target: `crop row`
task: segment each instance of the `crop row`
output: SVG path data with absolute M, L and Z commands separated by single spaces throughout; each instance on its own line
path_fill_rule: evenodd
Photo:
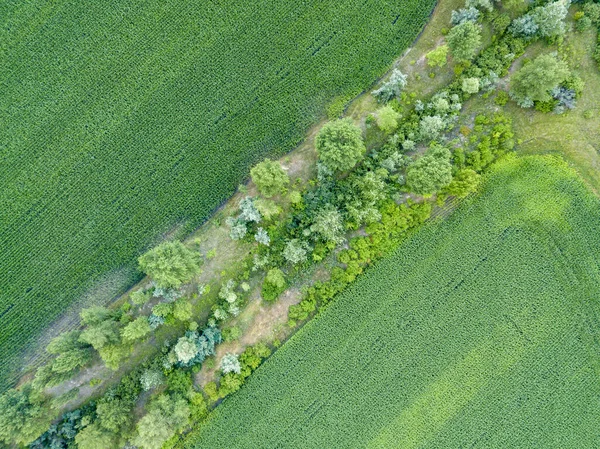
M 487 179 L 483 194 L 462 204 L 454 215 L 440 223 L 431 223 L 408 239 L 393 255 L 379 262 L 261 366 L 238 393 L 226 399 L 188 442 L 187 447 L 269 448 L 286 447 L 386 448 L 465 447 L 478 444 L 491 448 L 522 447 L 569 447 L 592 448 L 600 444 L 597 370 L 600 328 L 580 325 L 598 316 L 600 285 L 600 203 L 564 165 L 546 156 L 500 161 Z
M 59 1 L 48 6 L 31 0 L 0 5 L 0 54 L 2 95 L 0 102 L 1 181 L 0 213 L 0 307 L 3 329 L 0 333 L 0 388 L 6 386 L 7 374 L 34 338 L 82 294 L 113 275 L 121 280 L 113 292 L 118 293 L 137 278 L 132 269 L 137 255 L 178 224 L 183 234 L 201 224 L 247 174 L 248 167 L 268 154 L 281 154 L 296 145 L 333 97 L 355 94 L 371 84 L 420 30 L 435 2 L 417 2 L 344 0 L 336 3 L 314 0 L 300 4 L 264 0 L 257 2 L 207 2 L 145 1 L 126 5 L 117 0 L 88 4 Z

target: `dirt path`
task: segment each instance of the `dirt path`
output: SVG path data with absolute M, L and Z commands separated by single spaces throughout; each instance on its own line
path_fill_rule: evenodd
M 243 335 L 239 340 L 218 345 L 215 357 L 216 362 L 214 367 L 208 368 L 205 364 L 200 372 L 195 375 L 195 384 L 202 388 L 209 382 L 215 380 L 216 374 L 219 369 L 218 363 L 226 353 L 241 354 L 246 347 L 261 342 L 270 342 L 276 339 L 283 340 L 293 331 L 286 326 L 289 306 L 299 303 L 301 299 L 301 293 L 299 289 L 293 288 L 288 290 L 273 304 L 267 304 L 256 294 L 240 315 L 230 323 L 230 326 L 237 326 L 242 329 Z

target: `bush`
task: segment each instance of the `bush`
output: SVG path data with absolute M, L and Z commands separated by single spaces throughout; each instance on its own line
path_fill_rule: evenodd
M 292 239 L 287 242 L 285 247 L 283 251 L 283 255 L 285 259 L 293 264 L 301 263 L 307 260 L 307 244 L 299 239 Z
M 173 314 L 174 318 L 180 321 L 186 321 L 191 319 L 193 314 L 192 305 L 189 300 L 183 299 L 178 299 L 174 304 L 173 310 Z
M 445 193 L 462 198 L 475 191 L 479 184 L 481 176 L 471 169 L 462 169 L 457 172 L 452 181 L 444 190 Z
M 221 369 L 224 374 L 232 373 L 240 374 L 241 370 L 241 366 L 237 355 L 228 353 L 222 357 L 220 365 Z
M 146 303 L 150 298 L 149 294 L 140 289 L 135 291 L 130 294 L 130 298 L 131 302 L 135 305 L 142 305 Z
M 286 283 L 285 279 L 284 274 L 279 268 L 274 268 L 269 270 L 263 282 L 262 289 L 262 297 L 267 301 L 272 301 L 276 300 L 279 296 L 286 288 Z
M 401 90 L 407 85 L 407 75 L 404 75 L 399 69 L 394 69 L 388 81 L 384 83 L 380 88 L 372 92 L 372 95 L 376 97 L 378 101 L 383 102 L 390 101 L 393 97 L 400 98 Z
M 393 132 L 397 128 L 398 124 L 398 119 L 400 118 L 400 114 L 395 111 L 391 106 L 385 106 L 381 108 L 376 111 L 377 119 L 377 125 L 379 129 L 388 134 Z
M 461 88 L 463 92 L 470 94 L 474 94 L 479 92 L 480 85 L 480 81 L 479 78 L 471 77 L 473 78 L 463 78 Z
M 451 14 L 451 23 L 454 25 L 459 25 L 468 21 L 473 22 L 477 22 L 480 16 L 480 11 L 473 7 L 468 8 L 462 8 L 458 10 L 453 10 Z
M 279 162 L 270 160 L 268 158 L 253 167 L 250 172 L 253 183 L 254 182 L 261 194 L 268 198 L 283 192 L 285 191 L 285 187 L 289 184 L 289 178 L 286 172 L 282 168 Z
M 179 240 L 173 242 L 165 242 L 154 248 L 143 255 L 138 259 L 140 267 L 144 272 L 152 278 L 158 287 L 167 288 L 178 288 L 184 283 L 188 282 L 199 272 L 200 266 L 200 254 L 186 248 Z
M 426 116 L 421 119 L 420 124 L 420 136 L 425 140 L 432 140 L 438 137 L 441 132 L 446 128 L 446 124 L 442 117 L 437 115 L 433 116 Z
M 319 156 L 319 161 L 332 171 L 345 171 L 351 169 L 362 157 L 366 150 L 363 142 L 360 128 L 354 125 L 350 117 L 329 122 L 322 127 L 315 138 L 315 144 L 317 152 Z
M 449 49 L 447 45 L 442 45 L 427 53 L 426 56 L 428 66 L 433 67 L 442 67 L 446 65 L 448 52 Z
M 584 32 L 592 27 L 592 21 L 589 17 L 585 16 L 575 22 L 575 27 L 576 31 L 580 32 Z
M 506 105 L 510 98 L 507 92 L 503 91 L 498 91 L 498 92 L 494 101 L 496 105 L 502 106 Z

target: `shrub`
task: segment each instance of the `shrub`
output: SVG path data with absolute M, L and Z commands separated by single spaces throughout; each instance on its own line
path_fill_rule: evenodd
M 293 264 L 301 263 L 307 260 L 307 244 L 299 239 L 292 239 L 287 242 L 283 252 L 283 255 L 285 259 Z
M 448 45 L 442 45 L 427 53 L 426 56 L 428 66 L 433 67 L 442 67 L 446 65 L 447 61 L 448 49 Z
M 328 204 L 316 212 L 313 223 L 310 228 L 312 232 L 317 234 L 320 238 L 326 242 L 332 242 L 336 244 L 343 242 L 344 225 L 342 216 L 338 209 L 330 204 Z
M 353 167 L 361 158 L 366 150 L 363 142 L 360 128 L 354 125 L 350 117 L 329 122 L 322 127 L 315 138 L 315 144 L 319 157 L 320 162 L 333 171 L 346 171 Z
M 459 25 L 468 21 L 473 22 L 477 22 L 480 16 L 480 11 L 473 7 L 468 8 L 462 8 L 458 10 L 453 10 L 451 14 L 451 23 L 454 25 Z
M 241 366 L 237 355 L 228 353 L 222 357 L 220 365 L 221 370 L 225 374 L 234 372 L 232 373 L 240 374 L 241 370 Z
M 377 126 L 383 131 L 388 134 L 392 132 L 397 128 L 398 124 L 398 119 L 400 118 L 400 114 L 395 111 L 391 106 L 385 106 L 377 110 Z
M 149 412 L 141 418 L 137 425 L 137 435 L 134 440 L 134 444 L 144 449 L 161 449 L 164 443 L 189 424 L 190 410 L 188 403 L 185 399 L 177 397 L 172 398 L 163 394 L 151 402 L 149 406 Z
M 139 259 L 140 268 L 153 279 L 157 286 L 165 288 L 173 287 L 178 288 L 184 283 L 188 282 L 198 273 L 200 266 L 200 258 L 199 254 L 186 248 L 182 243 L 178 241 L 172 242 L 165 242 L 141 256 Z
M 178 361 L 184 363 L 184 364 L 189 362 L 196 357 L 199 351 L 199 348 L 195 340 L 187 336 L 185 336 L 180 338 L 174 348 L 175 353 Z
M 372 92 L 372 95 L 376 97 L 380 102 L 386 102 L 390 100 L 395 97 L 399 98 L 403 88 L 407 85 L 407 75 L 404 75 L 399 69 L 394 69 L 388 81 L 387 81 L 378 89 Z
M 589 17 L 585 16 L 580 19 L 576 21 L 575 26 L 576 31 L 580 32 L 584 32 L 592 27 L 592 21 Z
M 254 182 L 261 194 L 268 198 L 283 192 L 285 191 L 285 187 L 289 184 L 289 177 L 277 161 L 273 161 L 268 158 L 253 167 L 250 172 L 253 183 Z
M 443 191 L 446 193 L 462 198 L 475 191 L 479 184 L 481 176 L 471 169 L 462 169 L 457 172 L 452 181 Z
M 262 289 L 262 297 L 267 301 L 274 301 L 284 291 L 286 287 L 286 283 L 285 279 L 284 274 L 279 268 L 274 268 L 269 270 L 263 282 Z
M 463 78 L 461 88 L 463 92 L 470 94 L 474 94 L 478 92 L 480 87 L 480 82 L 479 78 L 471 77 L 473 78 Z
M 494 100 L 496 104 L 500 106 L 504 106 L 509 100 L 509 96 L 507 92 L 503 91 L 498 91 L 495 100 Z
M 254 237 L 257 242 L 266 246 L 270 246 L 270 239 L 269 235 L 267 231 L 261 227 L 259 227 Z

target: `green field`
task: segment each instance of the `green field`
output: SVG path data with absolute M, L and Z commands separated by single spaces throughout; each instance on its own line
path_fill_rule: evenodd
M 333 98 L 351 98 L 376 80 L 420 31 L 432 9 L 435 0 L 416 1 L 380 0 L 240 1 L 107 0 L 74 2 L 65 0 L 8 0 L 0 3 L 0 242 L 2 249 L 0 257 L 0 389 L 13 379 L 7 371 L 20 364 L 18 357 L 37 335 L 82 294 L 96 288 L 104 299 L 118 293 L 140 276 L 133 265 L 138 254 L 166 233 L 176 230 L 180 236 L 201 224 L 220 203 L 232 194 L 251 164 L 270 154 L 282 154 L 298 143 Z
M 567 167 L 551 158 L 531 157 L 503 161 L 489 178 L 481 196 L 462 205 L 447 221 L 430 224 L 409 238 L 393 255 L 378 263 L 317 318 L 306 325 L 252 376 L 242 390 L 224 401 L 188 443 L 187 448 L 487 448 L 600 448 L 600 202 Z

